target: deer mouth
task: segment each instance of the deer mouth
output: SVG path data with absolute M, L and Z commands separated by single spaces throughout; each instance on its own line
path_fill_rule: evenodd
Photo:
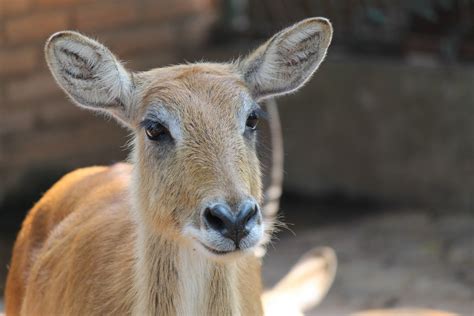
M 216 255 L 224 255 L 238 251 L 238 249 L 230 250 L 218 250 L 210 247 L 201 242 L 200 242 L 203 247 L 210 252 Z

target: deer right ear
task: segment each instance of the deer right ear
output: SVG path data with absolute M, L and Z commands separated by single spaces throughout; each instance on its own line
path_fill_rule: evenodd
M 283 30 L 278 33 L 248 56 L 238 62 L 238 69 L 254 97 L 259 100 L 273 96 L 286 94 L 297 90 L 307 82 L 322 62 L 330 44 L 333 30 L 330 21 L 324 18 L 309 18 Z
M 132 76 L 106 47 L 94 40 L 75 32 L 69 31 L 64 31 L 53 34 L 46 43 L 45 49 L 46 61 L 57 83 L 78 106 L 109 113 L 125 123 L 130 121 L 133 90 Z

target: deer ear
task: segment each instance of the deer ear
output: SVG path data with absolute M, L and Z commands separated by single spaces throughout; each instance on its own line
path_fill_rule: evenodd
M 130 118 L 133 89 L 132 76 L 106 47 L 94 40 L 75 32 L 69 31 L 63 31 L 52 35 L 47 42 L 45 48 L 46 61 L 57 83 L 76 104 L 86 108 L 110 113 L 123 122 L 128 122 Z
M 260 100 L 275 95 L 280 95 L 289 93 L 298 89 L 310 78 L 323 60 L 325 56 L 332 37 L 332 27 L 329 21 L 324 18 L 309 18 L 281 31 L 275 35 L 268 41 L 257 49 L 247 57 L 238 62 L 238 68 L 248 86 L 256 99 Z

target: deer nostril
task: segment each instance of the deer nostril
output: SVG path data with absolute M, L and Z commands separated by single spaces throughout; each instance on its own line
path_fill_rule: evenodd
M 218 231 L 223 231 L 221 230 L 225 229 L 225 225 L 222 219 L 217 216 L 213 215 L 213 213 L 211 210 L 211 208 L 206 208 L 204 212 L 204 219 L 207 225 L 211 228 Z
M 238 217 L 238 221 L 241 227 L 245 230 L 252 228 L 248 226 L 253 226 L 256 224 L 255 221 L 257 218 L 258 213 L 259 209 L 257 204 L 250 202 L 245 202 L 245 203 L 241 205 L 240 210 L 237 216 Z
M 250 207 L 246 214 L 244 214 L 242 221 L 242 225 L 244 226 L 248 224 L 252 219 L 256 218 L 257 213 L 258 209 L 257 205 L 252 206 L 254 207 Z
M 213 206 L 206 209 L 203 215 L 204 216 L 204 220 L 208 227 L 220 233 L 226 237 L 233 232 L 235 223 L 235 219 L 230 209 L 227 205 L 223 204 L 217 204 Z

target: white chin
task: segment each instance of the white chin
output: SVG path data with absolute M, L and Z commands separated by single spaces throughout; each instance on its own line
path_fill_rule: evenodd
M 239 250 L 239 249 L 225 250 L 221 250 L 210 247 L 203 243 L 200 243 L 203 248 L 208 252 L 214 255 L 221 256 L 222 256 L 238 252 Z
M 215 258 L 227 258 L 242 255 L 251 252 L 256 249 L 261 241 L 263 232 L 261 226 L 260 229 L 255 229 L 247 236 L 240 241 L 238 249 L 232 240 L 223 237 L 214 232 L 211 232 L 204 230 L 192 228 L 188 228 L 186 232 L 187 234 L 200 249 L 205 253 L 210 255 Z

